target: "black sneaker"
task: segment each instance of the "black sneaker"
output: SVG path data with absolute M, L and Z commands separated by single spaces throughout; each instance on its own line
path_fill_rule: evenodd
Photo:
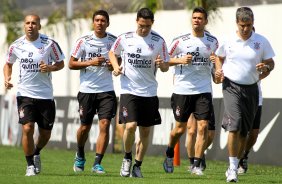
M 247 172 L 248 168 L 248 161 L 247 163 L 248 158 L 247 157 L 245 158 L 240 159 L 238 169 L 238 174 L 243 174 Z
M 141 167 L 139 167 L 135 165 L 134 165 L 132 170 L 131 177 L 142 178 L 143 178 L 143 176 L 141 172 Z
M 204 154 L 201 160 L 200 167 L 200 168 L 203 172 L 206 168 L 206 165 L 205 154 Z

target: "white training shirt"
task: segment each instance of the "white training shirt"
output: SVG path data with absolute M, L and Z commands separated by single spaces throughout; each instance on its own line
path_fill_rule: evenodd
M 213 66 L 209 58 L 212 52 L 215 52 L 218 46 L 218 42 L 216 38 L 209 33 L 205 32 L 203 37 L 196 37 L 190 33 L 182 35 L 174 39 L 169 48 L 169 53 L 171 57 L 181 58 L 185 55 L 190 54 L 193 56 L 192 60 L 190 64 L 180 64 L 173 66 L 174 80 L 174 88 L 173 92 L 176 94 L 181 94 L 185 95 L 205 93 L 212 93 L 211 74 L 211 70 Z
M 7 63 L 14 64 L 17 60 L 19 64 L 19 76 L 17 96 L 21 96 L 39 99 L 53 99 L 53 89 L 51 80 L 52 80 L 51 72 L 45 73 L 40 72 L 40 68 L 39 66 L 41 61 L 51 66 L 53 62 L 58 62 L 62 61 L 65 57 L 57 43 L 49 37 L 40 33 L 37 40 L 31 42 L 27 40 L 25 36 L 21 37 L 11 44 L 8 51 L 7 56 Z
M 113 91 L 114 89 L 113 85 L 112 72 L 108 70 L 106 62 L 109 62 L 108 51 L 111 49 L 112 45 L 117 38 L 113 35 L 107 32 L 107 36 L 103 38 L 97 38 L 93 31 L 83 36 L 77 40 L 71 54 L 74 58 L 81 59 L 77 62 L 83 62 L 91 59 L 97 57 L 103 57 L 107 60 L 100 66 L 89 66 L 85 68 L 80 70 L 80 87 L 79 91 L 85 93 L 98 93 L 110 91 Z
M 249 85 L 258 82 L 259 78 L 259 73 L 256 69 L 256 65 L 264 60 L 272 58 L 275 56 L 274 52 L 270 44 L 266 38 L 259 34 L 252 32 L 251 37 L 245 41 L 238 37 L 236 33 L 232 35 L 221 44 L 215 54 L 219 56 L 225 58 L 222 68 L 223 70 L 224 76 L 228 78 L 232 81 L 238 84 Z
M 118 37 L 111 50 L 117 55 L 120 55 L 122 59 L 123 75 L 122 73 L 120 77 L 121 85 L 121 94 L 132 94 L 138 96 L 149 97 L 157 95 L 157 87 L 158 85 L 155 77 L 156 77 L 157 68 L 155 65 L 155 60 L 159 54 L 164 62 L 168 62 L 170 58 L 169 57 L 166 44 L 164 40 L 160 35 L 153 31 L 151 31 L 146 37 L 142 37 L 138 35 L 134 32 L 130 32 L 123 34 Z

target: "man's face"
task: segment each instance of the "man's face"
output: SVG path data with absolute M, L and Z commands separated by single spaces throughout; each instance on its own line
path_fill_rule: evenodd
M 252 20 L 248 21 L 244 21 L 246 22 L 240 20 L 238 22 L 237 20 L 238 33 L 241 38 L 245 40 L 247 40 L 251 35 L 253 27 L 253 22 Z
M 139 18 L 137 21 L 137 34 L 142 37 L 146 37 L 149 33 L 151 30 L 152 24 L 153 26 L 153 21 L 150 19 Z
M 100 15 L 96 15 L 94 18 L 93 22 L 93 26 L 94 32 L 98 34 L 99 35 L 104 35 L 106 31 L 106 29 L 109 25 L 109 24 L 105 16 Z
M 26 36 L 28 40 L 33 41 L 38 38 L 40 28 L 41 28 L 40 22 L 38 17 L 33 15 L 30 15 L 25 17 L 24 25 L 24 29 Z
M 205 27 L 205 26 L 207 23 L 208 22 L 203 13 L 197 12 L 196 12 L 192 14 L 192 29 L 196 32 L 200 32 L 204 31 Z

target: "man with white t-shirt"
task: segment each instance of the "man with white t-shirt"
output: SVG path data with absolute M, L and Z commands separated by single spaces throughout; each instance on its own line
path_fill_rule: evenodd
M 73 168 L 74 172 L 79 172 L 84 171 L 84 166 L 86 161 L 85 156 L 84 147 L 90 131 L 95 114 L 97 114 L 99 119 L 99 134 L 96 145 L 96 157 L 91 171 L 102 175 L 105 171 L 101 164 L 105 152 L 109 142 L 109 132 L 111 120 L 115 115 L 117 105 L 115 92 L 114 91 L 112 75 L 112 68 L 108 56 L 108 52 L 116 39 L 116 37 L 105 31 L 109 25 L 109 16 L 107 12 L 103 10 L 99 10 L 94 12 L 92 20 L 93 22 L 93 31 L 83 36 L 77 40 L 73 49 L 69 63 L 69 69 L 80 70 L 80 88 L 77 97 L 79 104 L 79 112 L 81 124 L 77 132 L 77 150 L 75 158 L 75 162 Z
M 149 143 L 150 127 L 161 123 L 161 118 L 158 110 L 159 106 L 159 103 L 157 95 L 157 88 L 158 84 L 156 80 L 156 74 L 158 67 L 163 72 L 167 71 L 169 67 L 168 63 L 169 57 L 165 41 L 158 33 L 154 32 L 151 28 L 154 22 L 154 15 L 150 9 L 146 8 L 142 8 L 137 13 L 137 17 L 136 21 L 138 30 L 120 35 L 117 39 L 109 53 L 110 60 L 114 69 L 114 75 L 119 76 L 120 74 L 121 90 L 119 116 L 119 122 L 125 124 L 125 129 L 123 137 L 125 154 L 121 165 L 120 175 L 124 177 L 143 177 L 141 171 L 141 165 Z M 138 126 L 139 128 L 140 140 L 136 146 L 135 164 L 134 165 L 131 174 L 132 156 L 132 149 L 135 139 L 135 132 Z M 122 62 L 119 67 L 116 57 L 117 55 L 122 57 Z
M 52 78 L 51 72 L 61 70 L 64 66 L 64 56 L 57 42 L 45 35 L 39 33 L 41 26 L 39 16 L 31 14 L 26 16 L 24 20 L 24 27 L 25 35 L 21 37 L 11 44 L 8 51 L 6 63 L 4 66 L 4 77 L 6 90 L 12 88 L 11 78 L 13 65 L 17 60 L 19 64 L 19 75 L 17 95 L 17 102 L 19 118 L 19 123 L 22 124 L 22 144 L 27 163 L 26 176 L 34 176 L 41 172 L 41 167 L 40 152 L 49 141 L 55 118 L 55 104 L 53 95 Z M 37 123 L 39 131 L 39 136 L 35 143 L 33 138 L 35 121 Z
M 197 137 L 195 145 L 195 155 L 191 172 L 192 174 L 203 175 L 202 169 L 200 167 L 201 162 L 208 140 L 208 125 L 212 112 L 212 87 L 211 80 L 212 76 L 213 61 L 215 58 L 214 53 L 218 46 L 218 40 L 204 29 L 208 22 L 208 15 L 205 9 L 201 7 L 197 7 L 193 10 L 192 17 L 192 29 L 191 33 L 188 33 L 175 38 L 169 48 L 169 53 L 171 57 L 170 65 L 173 65 L 174 81 L 174 88 L 171 100 L 171 104 L 176 122 L 175 128 L 170 133 L 170 137 L 166 153 L 166 158 L 163 164 L 165 172 L 172 173 L 174 169 L 173 164 L 174 152 L 174 148 L 179 139 L 186 130 L 188 119 L 192 113 L 197 121 Z
M 252 128 L 253 123 L 258 107 L 259 96 L 257 83 L 261 77 L 265 75 L 266 72 L 270 72 L 274 67 L 274 63 L 273 58 L 275 54 L 270 44 L 266 38 L 261 35 L 256 33 L 252 30 L 254 22 L 254 16 L 252 10 L 247 7 L 239 7 L 236 12 L 236 21 L 238 30 L 221 44 L 219 48 L 216 52 L 217 57 L 215 77 L 217 82 L 223 82 L 223 96 L 225 109 L 222 123 L 222 127 L 227 131 L 229 131 L 228 138 L 229 167 L 226 172 L 227 182 L 238 182 L 237 170 L 238 166 L 239 150 L 244 149 L 248 131 Z

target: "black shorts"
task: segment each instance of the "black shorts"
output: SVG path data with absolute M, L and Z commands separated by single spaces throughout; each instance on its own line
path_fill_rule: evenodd
M 133 122 L 137 122 L 137 126 L 149 127 L 154 125 L 161 124 L 161 117 L 159 111 L 158 112 L 159 106 L 159 101 L 157 96 L 151 97 L 142 97 L 130 94 L 121 94 L 120 100 L 119 117 L 119 122 L 122 123 Z
M 255 117 L 253 124 L 252 130 L 253 129 L 259 129 L 260 128 L 261 118 L 262 110 L 262 106 L 261 105 L 259 106 L 258 107 Z
M 117 105 L 117 101 L 116 96 L 114 91 L 107 91 L 109 92 L 95 93 L 85 93 L 79 92 L 77 96 L 78 101 L 79 103 L 79 107 L 78 111 L 80 116 L 81 123 L 84 124 L 92 124 L 94 116 L 97 112 L 99 120 L 103 119 L 107 119 L 111 121 L 112 118 L 115 117 L 116 113 Z
M 55 118 L 55 114 L 56 112 L 55 107 L 55 103 L 53 99 L 36 99 L 28 97 L 18 96 L 17 98 L 17 102 L 19 119 L 19 123 L 24 125 L 25 124 L 29 122 L 36 122 L 40 128 L 48 130 L 52 130 Z
M 222 127 L 227 131 L 239 131 L 243 137 L 247 136 L 248 131 L 253 127 L 253 124 L 258 107 L 258 98 L 259 100 L 258 92 L 258 88 L 257 83 L 249 85 L 242 85 L 235 83 L 231 81 L 225 77 L 223 84 L 223 92 L 224 108 L 224 113 L 222 123 Z
M 210 119 L 208 125 L 208 130 L 215 130 L 215 119 L 214 108 L 212 104 L 211 109 L 211 114 Z
M 191 113 L 193 113 L 196 120 L 210 120 L 211 116 L 212 106 L 212 97 L 211 93 L 206 93 L 191 95 L 181 95 L 173 93 L 171 99 L 171 106 L 173 110 L 174 117 L 176 121 L 186 123 Z

